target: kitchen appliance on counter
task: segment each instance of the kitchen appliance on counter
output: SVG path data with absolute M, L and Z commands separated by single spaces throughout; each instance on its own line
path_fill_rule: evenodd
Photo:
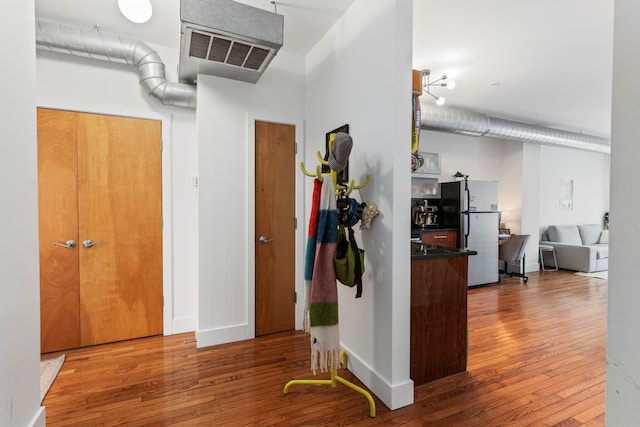
M 455 228 L 458 232 L 458 247 L 470 250 L 477 251 L 477 256 L 469 257 L 468 270 L 468 286 L 486 284 L 498 282 L 499 277 L 498 242 L 499 219 L 498 204 L 498 183 L 494 181 L 478 181 L 462 180 L 453 182 L 441 183 L 441 195 L 439 215 L 440 226 L 446 228 Z
M 438 206 L 429 206 L 428 200 L 416 199 L 418 200 L 412 200 L 412 223 L 414 228 L 426 229 L 427 228 L 435 228 L 439 227 L 438 220 Z

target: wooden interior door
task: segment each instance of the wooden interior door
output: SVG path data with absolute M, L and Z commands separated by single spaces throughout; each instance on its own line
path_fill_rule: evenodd
M 162 222 L 161 199 L 161 123 L 156 121 L 53 110 L 38 109 L 39 215 L 40 224 L 41 300 L 41 352 L 48 352 L 162 333 Z M 54 246 L 53 242 L 64 244 L 68 239 L 76 242 L 73 248 Z
M 255 282 L 255 322 L 256 336 L 295 329 L 295 163 L 295 126 L 255 121 L 255 143 L 256 147 L 255 182 L 256 193 L 255 198 L 255 232 L 256 236 L 255 263 L 256 278 Z
M 38 131 L 38 178 L 39 230 L 41 329 L 41 349 L 43 353 L 80 346 L 79 291 L 79 263 L 77 199 L 77 160 L 76 113 L 57 110 L 37 109 Z M 67 247 L 62 246 L 68 241 L 75 242 Z
M 162 334 L 162 224 L 161 181 L 161 123 L 157 121 L 81 113 L 78 118 L 78 167 L 79 211 L 80 261 L 80 296 L 81 342 L 83 346 L 153 335 Z M 97 243 L 88 249 L 82 246 L 87 239 Z

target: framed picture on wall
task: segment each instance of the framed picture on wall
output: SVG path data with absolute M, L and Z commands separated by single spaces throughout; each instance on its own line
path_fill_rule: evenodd
M 573 210 L 574 196 L 574 181 L 570 179 L 560 179 L 559 197 L 560 209 L 563 210 Z
M 349 134 L 349 125 L 345 124 L 327 133 L 326 132 L 325 145 L 325 151 L 324 160 L 328 162 L 329 156 L 329 142 L 331 134 L 341 132 Z M 349 179 L 349 165 L 348 160 L 345 168 L 337 174 L 337 183 L 343 184 L 348 183 Z M 322 164 L 322 173 L 330 173 L 330 166 Z

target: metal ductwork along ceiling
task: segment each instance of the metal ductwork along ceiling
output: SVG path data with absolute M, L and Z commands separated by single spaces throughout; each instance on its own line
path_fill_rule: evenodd
M 166 105 L 190 108 L 196 108 L 196 89 L 194 85 L 167 82 L 165 75 L 165 66 L 157 52 L 143 42 L 128 40 L 121 37 L 106 34 L 93 30 L 86 30 L 40 21 L 36 21 L 36 47 L 39 49 L 99 60 L 126 64 L 136 67 L 138 71 L 140 83 L 148 93 Z
M 610 153 L 610 141 L 605 138 L 539 126 L 508 120 L 491 117 L 485 114 L 449 107 L 441 107 L 430 104 L 421 103 L 421 129 L 440 131 L 471 136 L 486 136 L 517 141 L 570 148 L 580 149 L 608 154 Z
M 181 30 L 179 81 L 190 84 L 196 84 L 198 74 L 206 74 L 253 83 L 257 82 L 269 64 L 283 44 L 283 36 L 284 16 L 230 0 L 181 0 L 180 8 Z

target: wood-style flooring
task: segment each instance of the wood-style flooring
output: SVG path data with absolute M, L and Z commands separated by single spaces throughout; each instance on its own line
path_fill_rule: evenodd
M 224 426 L 298 426 L 395 425 L 418 426 L 553 426 L 604 425 L 607 281 L 561 271 L 532 273 L 527 285 L 517 277 L 504 279 L 500 284 L 469 290 L 469 371 L 416 387 L 414 405 L 391 411 L 376 397 L 377 416 L 371 419 L 367 399 L 345 386 L 293 385 L 285 396 L 282 389 L 290 379 L 324 379 L 326 375 L 313 376 L 309 367 L 309 337 L 300 331 L 281 333 L 241 342 L 196 349 L 193 333 L 148 338 L 67 351 L 65 364 L 44 400 L 48 426 Z M 359 385 L 363 385 L 345 369 L 339 375 Z

